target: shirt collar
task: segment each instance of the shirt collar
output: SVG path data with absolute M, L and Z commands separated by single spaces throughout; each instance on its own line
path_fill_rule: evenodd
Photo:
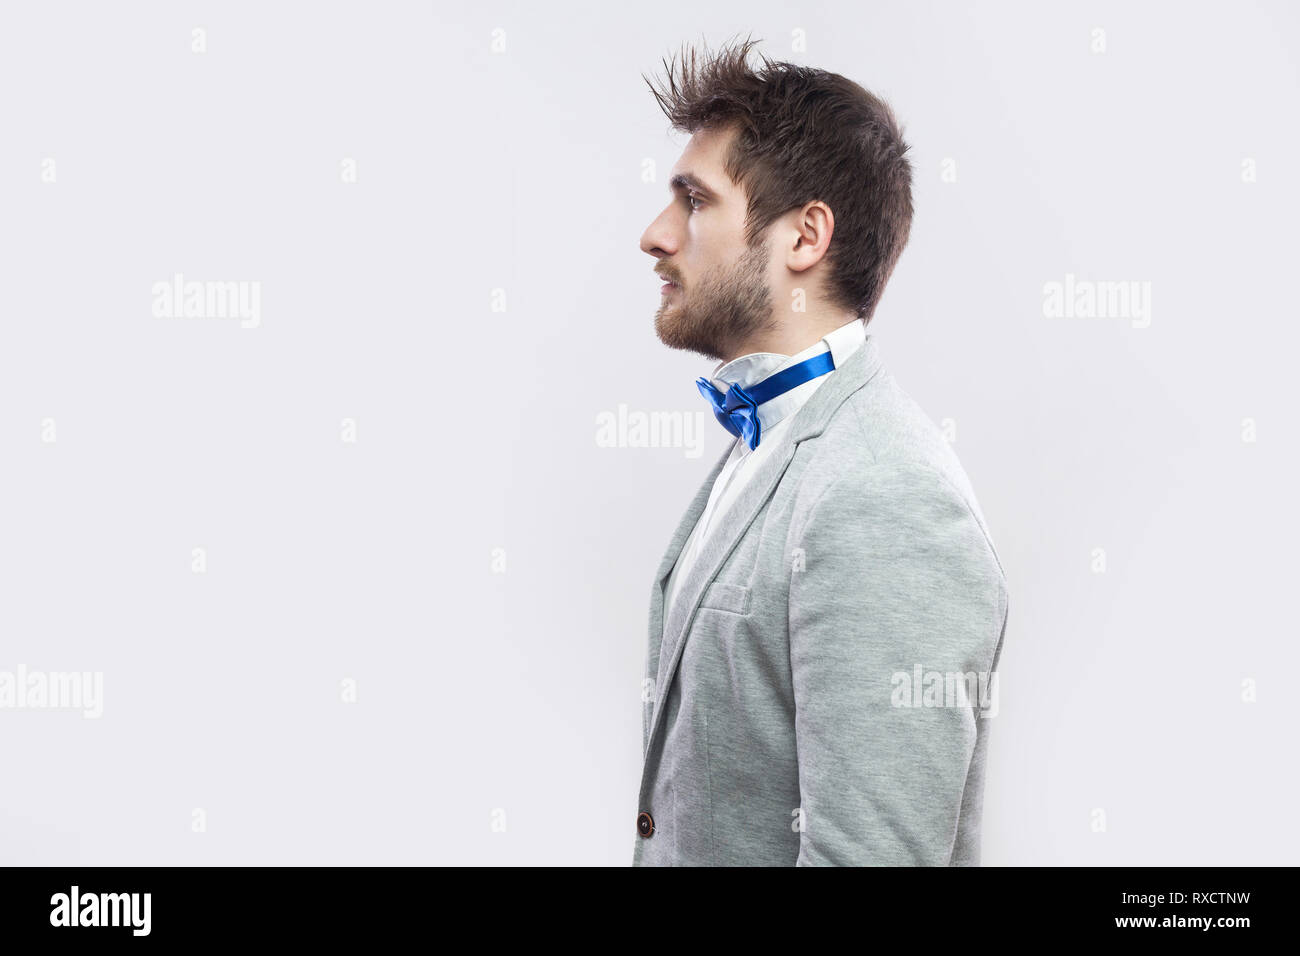
M 836 368 L 840 367 L 866 339 L 865 325 L 861 319 L 855 318 L 829 333 L 817 342 L 793 356 L 767 352 L 757 352 L 744 355 L 716 367 L 711 375 L 714 385 L 724 392 L 734 383 L 747 389 L 782 370 L 829 350 Z M 758 406 L 758 417 L 761 429 L 765 431 L 797 410 L 833 371 L 802 384 Z

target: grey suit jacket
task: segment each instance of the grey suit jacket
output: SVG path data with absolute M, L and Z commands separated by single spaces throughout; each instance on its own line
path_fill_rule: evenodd
M 644 691 L 643 760 L 633 865 L 979 865 L 983 781 L 991 696 L 1008 615 L 1007 582 L 968 478 L 936 426 L 883 368 L 876 341 L 871 336 L 812 394 L 729 510 L 719 516 L 663 627 L 664 585 L 728 455 L 719 459 L 695 496 L 670 543 L 653 585 Z

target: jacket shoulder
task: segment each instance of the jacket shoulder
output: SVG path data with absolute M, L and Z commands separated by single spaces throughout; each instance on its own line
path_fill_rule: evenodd
M 794 511 L 808 513 L 826 493 L 849 496 L 892 496 L 902 508 L 936 498 L 944 498 L 964 506 L 985 540 L 1000 574 L 1006 578 L 969 477 L 943 432 L 908 393 L 902 389 L 886 369 L 881 369 L 869 382 L 849 396 L 833 414 L 821 434 L 810 440 Z

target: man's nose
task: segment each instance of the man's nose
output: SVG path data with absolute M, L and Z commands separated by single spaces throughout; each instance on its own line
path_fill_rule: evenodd
M 642 251 L 657 258 L 663 258 L 677 253 L 677 241 L 671 214 L 672 210 L 670 206 L 662 212 L 650 225 L 643 234 L 640 241 L 640 247 Z

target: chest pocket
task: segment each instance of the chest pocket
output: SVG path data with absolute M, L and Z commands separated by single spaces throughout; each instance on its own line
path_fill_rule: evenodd
M 700 607 L 726 611 L 742 615 L 748 613 L 751 600 L 751 589 L 745 586 L 722 582 L 713 582 L 706 591 L 701 601 Z

